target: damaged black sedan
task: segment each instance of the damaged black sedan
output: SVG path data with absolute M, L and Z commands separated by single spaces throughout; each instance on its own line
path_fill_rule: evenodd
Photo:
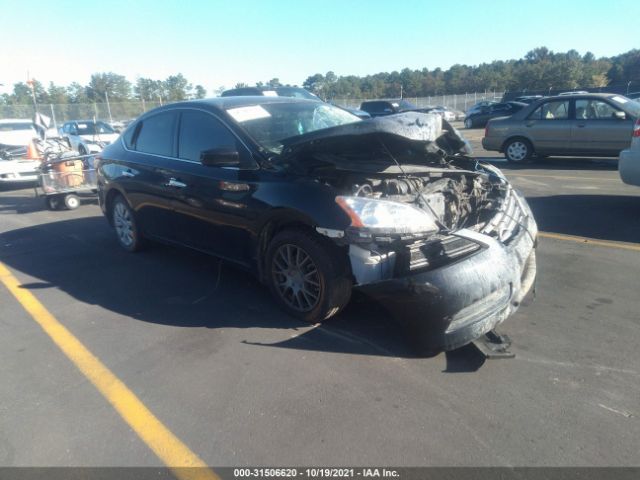
M 98 163 L 99 201 L 123 248 L 136 252 L 148 239 L 180 245 L 218 256 L 254 272 L 271 290 L 275 299 L 287 313 L 309 322 L 320 322 L 336 314 L 349 302 L 352 288 L 359 288 L 385 306 L 404 325 L 433 348 L 450 350 L 468 343 L 485 334 L 515 311 L 534 282 L 537 227 L 528 205 L 497 168 L 472 158 L 465 140 L 440 116 L 413 112 L 364 120 L 323 102 L 272 97 L 230 97 L 173 104 L 150 111 L 127 128 L 120 140 L 105 148 Z

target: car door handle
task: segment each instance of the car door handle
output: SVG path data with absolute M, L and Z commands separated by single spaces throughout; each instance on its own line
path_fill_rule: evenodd
M 583 123 L 581 124 L 580 124 L 575 125 L 579 128 L 583 128 L 587 125 Z
M 165 184 L 165 186 L 179 188 L 183 188 L 187 186 L 187 184 L 180 181 L 174 178 L 170 178 L 168 183 Z

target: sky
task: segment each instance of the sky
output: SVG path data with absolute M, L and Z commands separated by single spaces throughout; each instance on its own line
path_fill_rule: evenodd
M 13 84 L 31 77 L 47 85 L 50 81 L 64 86 L 74 82 L 87 84 L 93 72 L 115 72 L 134 82 L 139 77 L 162 79 L 180 72 L 193 84 L 202 84 L 211 93 L 222 85 L 230 89 L 238 82 L 252 84 L 277 77 L 281 82 L 301 85 L 309 75 L 331 71 L 339 75 L 361 75 L 404 69 L 447 68 L 456 63 L 470 65 L 522 57 L 534 47 L 545 46 L 554 51 L 576 50 L 582 54 L 591 50 L 597 57 L 615 55 L 640 46 L 639 22 L 640 4 L 639 0 L 476 0 L 314 0 L 262 0 L 183 0 L 179 1 L 117 0 L 100 1 L 82 0 L 0 0 L 0 85 L 0 93 L 10 92 Z

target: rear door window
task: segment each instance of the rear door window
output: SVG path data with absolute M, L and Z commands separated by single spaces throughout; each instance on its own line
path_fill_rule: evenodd
M 134 148 L 140 152 L 165 156 L 173 156 L 174 135 L 177 113 L 173 112 L 164 112 L 144 119 L 139 126 Z
M 576 101 L 576 119 L 581 120 L 608 120 L 613 118 L 614 113 L 619 110 L 608 103 L 600 100 L 590 99 L 580 99 Z
M 529 117 L 530 119 L 543 120 L 564 120 L 569 118 L 569 100 L 561 100 L 559 101 L 553 101 L 544 103 L 533 112 Z
M 224 124 L 212 115 L 205 112 L 194 110 L 184 110 L 181 117 L 178 147 L 178 154 L 179 158 L 199 162 L 202 152 L 211 149 L 225 147 L 236 148 L 236 138 Z

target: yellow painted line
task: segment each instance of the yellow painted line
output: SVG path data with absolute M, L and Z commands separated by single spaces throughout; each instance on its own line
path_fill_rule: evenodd
M 533 177 L 550 178 L 563 180 L 564 179 L 582 180 L 605 181 L 611 181 L 621 183 L 623 182 L 618 178 L 611 178 L 589 177 L 563 176 L 561 175 L 535 174 L 521 174 L 517 173 L 507 172 L 507 176 L 518 177 Z
M 640 244 L 636 244 L 623 242 L 597 240 L 592 238 L 568 235 L 546 232 L 538 232 L 539 237 L 565 241 L 569 241 L 591 245 L 635 251 L 640 251 Z
M 22 287 L 20 283 L 4 265 L 0 262 L 0 280 L 23 307 L 71 361 L 97 389 L 144 442 L 172 471 L 179 480 L 219 480 L 218 476 L 194 453 L 171 432 L 142 402 L 139 398 L 96 357 L 64 326 L 58 321 L 30 291 Z

